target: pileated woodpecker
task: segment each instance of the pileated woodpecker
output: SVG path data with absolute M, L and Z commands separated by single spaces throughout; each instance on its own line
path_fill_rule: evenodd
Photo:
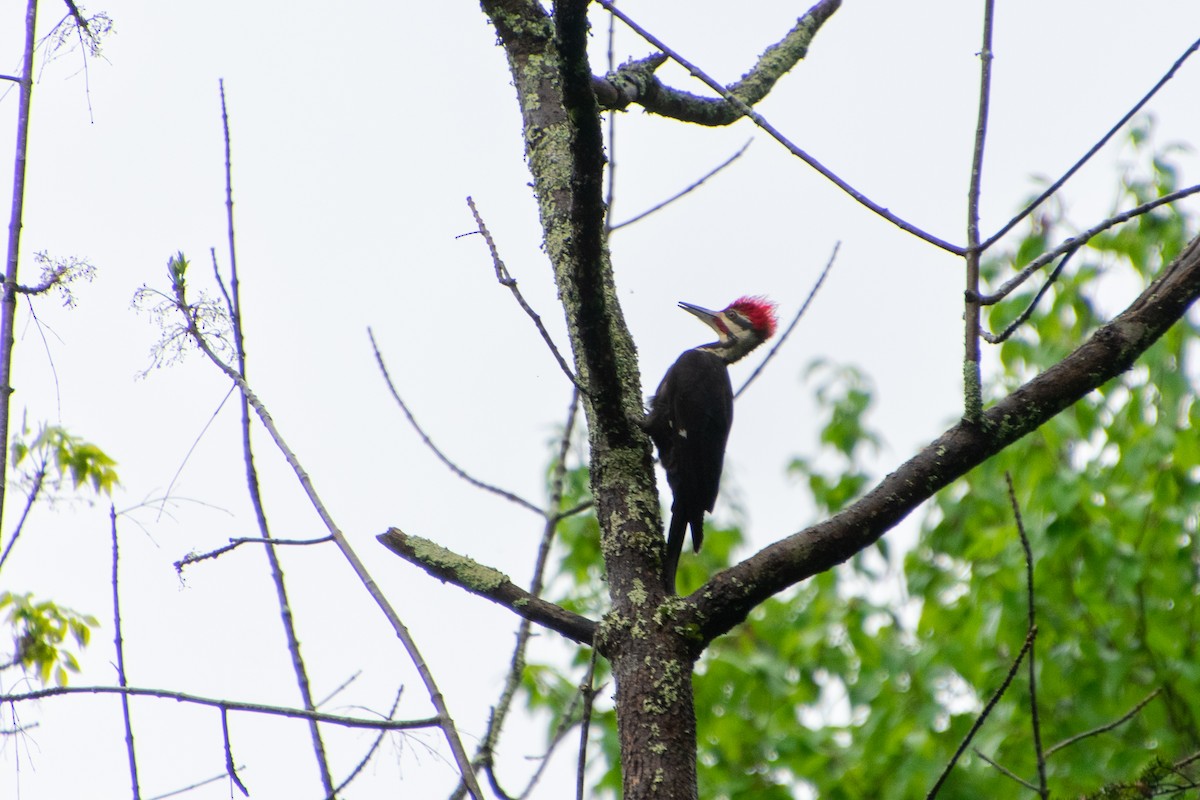
M 675 592 L 675 575 L 687 528 L 691 528 L 694 551 L 699 551 L 702 545 L 704 513 L 713 509 L 719 488 L 726 445 L 733 418 L 733 392 L 726 365 L 737 361 L 773 335 L 776 326 L 775 305 L 763 297 L 741 297 L 719 313 L 680 301 L 678 305 L 717 331 L 718 341 L 685 351 L 667 371 L 652 399 L 644 427 L 657 447 L 673 496 L 664 570 L 664 584 L 668 593 Z

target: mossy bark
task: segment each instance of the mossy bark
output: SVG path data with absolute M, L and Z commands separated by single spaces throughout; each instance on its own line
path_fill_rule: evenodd
M 625 798 L 696 798 L 696 738 L 691 679 L 693 659 L 685 642 L 656 613 L 665 598 L 661 585 L 662 525 L 649 442 L 637 422 L 644 410 L 636 350 L 617 299 L 604 228 L 603 173 L 605 162 L 598 107 L 591 87 L 592 75 L 587 59 L 587 3 L 582 0 L 558 1 L 552 16 L 533 0 L 484 0 L 482 5 L 496 29 L 509 62 L 523 118 L 525 147 L 544 234 L 544 249 L 550 261 L 565 315 L 589 426 L 590 471 L 611 595 L 611 609 L 595 644 L 610 661 L 614 672 Z

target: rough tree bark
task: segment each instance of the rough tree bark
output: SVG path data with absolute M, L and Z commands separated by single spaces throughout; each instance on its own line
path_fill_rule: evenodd
M 637 424 L 644 410 L 636 351 L 616 297 L 604 229 L 602 132 L 587 54 L 587 0 L 559 0 L 550 16 L 535 0 L 483 0 L 483 8 L 495 26 L 509 62 L 523 116 L 526 155 L 534 181 L 547 251 L 567 318 L 576 371 L 583 390 L 590 439 L 592 492 L 597 504 L 612 605 L 595 643 L 610 661 L 615 678 L 625 798 L 692 798 L 696 796 L 695 725 L 688 644 L 672 633 L 669 619 L 656 613 L 663 600 L 659 574 L 662 552 L 660 508 L 648 439 Z

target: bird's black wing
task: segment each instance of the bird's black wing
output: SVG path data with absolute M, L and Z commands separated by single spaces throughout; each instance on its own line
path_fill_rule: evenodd
M 657 447 L 674 497 L 672 511 L 702 525 L 703 512 L 712 510 L 718 493 L 724 454 L 733 416 L 733 393 L 726 366 L 718 356 L 701 350 L 689 350 L 682 354 L 667 372 L 653 400 L 646 427 Z M 693 541 L 699 547 L 698 526 L 693 526 Z

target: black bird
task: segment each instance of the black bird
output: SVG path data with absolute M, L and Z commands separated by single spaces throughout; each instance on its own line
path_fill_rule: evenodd
M 718 492 L 726 445 L 733 418 L 733 392 L 726 365 L 737 361 L 773 335 L 776 327 L 775 305 L 763 297 L 741 297 L 719 313 L 680 301 L 679 306 L 715 329 L 719 340 L 684 352 L 668 370 L 652 399 L 644 427 L 657 447 L 673 496 L 663 580 L 668 593 L 675 592 L 675 575 L 687 528 L 691 528 L 694 551 L 699 551 L 702 545 L 704 513 L 713 509 Z

